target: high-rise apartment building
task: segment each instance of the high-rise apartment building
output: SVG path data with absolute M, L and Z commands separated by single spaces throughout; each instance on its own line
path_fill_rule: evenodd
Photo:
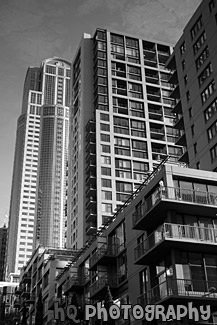
M 62 246 L 62 237 L 64 218 L 65 193 L 67 154 L 67 147 L 69 103 L 70 65 L 67 61 L 57 58 L 54 58 L 43 61 L 40 67 L 31 67 L 28 69 L 24 85 L 23 99 L 21 116 L 18 119 L 15 152 L 9 219 L 9 233 L 7 251 L 7 262 L 6 271 L 7 275 L 14 273 L 19 273 L 23 266 L 31 256 L 33 247 L 34 225 L 38 225 L 35 232 L 35 245 L 41 240 L 44 244 L 45 238 L 47 245 L 57 244 L 56 237 L 56 232 L 58 229 L 60 241 L 58 245 Z M 59 212 L 58 219 L 60 225 L 56 226 L 56 218 L 57 208 Z M 53 234 L 52 239 L 48 232 L 44 235 L 41 228 L 45 231 L 49 230 Z M 53 181 L 53 187 L 49 186 Z M 61 144 L 61 152 L 59 147 Z
M 96 233 L 97 228 L 106 223 L 116 209 L 122 204 L 164 157 L 170 154 L 170 160 L 176 162 L 182 153 L 182 146 L 174 145 L 180 133 L 173 128 L 175 114 L 171 111 L 177 102 L 169 95 L 174 86 L 168 81 L 173 73 L 164 66 L 171 53 L 170 45 L 140 39 L 130 36 L 101 29 L 97 29 L 93 37 L 85 33 L 72 64 L 72 102 L 70 143 L 68 209 L 67 246 L 75 248 L 82 247 L 88 237 Z
M 178 100 L 173 112 L 177 113 L 177 120 L 175 126 L 180 131 L 180 136 L 176 143 L 186 147 L 180 161 L 184 161 L 188 163 L 190 167 L 215 171 L 217 170 L 217 147 L 216 143 L 217 129 L 217 92 L 216 88 L 217 82 L 217 47 L 216 42 L 217 20 L 217 2 L 214 0 L 202 2 L 186 26 L 181 37 L 175 46 L 173 54 L 168 62 L 167 67 L 175 70 L 170 82 L 179 82 L 172 96 Z

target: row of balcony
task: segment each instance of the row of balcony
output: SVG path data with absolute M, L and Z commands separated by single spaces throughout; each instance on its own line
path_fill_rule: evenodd
M 98 277 L 98 278 L 95 282 L 90 285 L 89 290 L 90 294 L 90 298 L 93 299 L 97 294 L 97 297 L 101 296 L 102 298 L 105 297 L 105 293 L 108 286 L 112 290 L 117 289 L 127 278 L 126 274 L 120 275 L 122 274 L 118 274 L 115 276 L 111 276 L 106 273 L 103 275 Z
M 82 291 L 83 287 L 84 286 L 85 286 L 90 279 L 88 275 L 82 276 L 84 277 L 78 277 L 77 275 L 73 275 L 75 276 L 70 277 L 66 282 L 63 287 L 64 294 L 65 293 L 66 293 L 70 290 L 74 289 L 79 292 L 80 291 Z
M 217 229 L 212 228 L 195 226 L 179 224 L 169 223 L 165 223 L 156 230 L 143 241 L 137 245 L 134 251 L 135 259 L 135 264 L 147 264 L 151 261 L 156 257 L 157 258 L 166 250 L 170 249 L 174 247 L 179 248 L 193 249 L 194 251 L 205 252 L 215 252 L 217 248 Z
M 100 262 L 100 265 L 107 265 L 122 251 L 123 251 L 124 247 L 124 245 L 110 244 L 105 243 L 100 247 L 98 248 L 94 254 L 90 257 L 89 264 L 90 270 Z
M 137 301 L 139 305 L 145 306 L 148 304 L 152 304 L 167 303 L 169 299 L 175 299 L 180 298 L 184 301 L 187 298 L 194 301 L 202 298 L 204 302 L 207 301 L 210 303 L 216 304 L 217 300 L 217 281 L 212 281 L 185 279 L 167 278 L 166 280 L 152 288 L 152 289 L 138 297 Z
M 189 208 L 191 208 L 191 214 L 195 213 L 199 215 L 207 214 L 209 212 L 214 215 L 216 214 L 217 198 L 215 193 L 206 192 L 188 189 L 184 189 L 173 187 L 165 187 L 162 189 L 158 189 L 151 195 L 147 198 L 143 204 L 132 216 L 133 220 L 133 229 L 148 229 L 156 221 L 153 215 L 159 213 L 158 219 L 158 223 L 164 217 L 163 213 L 167 210 L 176 210 L 177 212 L 188 213 Z M 152 209 L 152 217 L 149 217 L 149 213 Z

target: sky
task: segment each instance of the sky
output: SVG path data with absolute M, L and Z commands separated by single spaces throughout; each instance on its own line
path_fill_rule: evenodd
M 16 123 L 21 111 L 23 85 L 26 72 L 29 66 L 39 66 L 44 59 L 56 56 L 72 61 L 83 33 L 93 34 L 97 27 L 106 28 L 117 31 L 124 32 L 143 38 L 165 41 L 175 45 L 182 33 L 184 27 L 202 0 L 44 0 L 0 0 L 0 42 L 1 46 L 0 55 L 0 173 L 0 228 L 5 220 L 5 215 L 9 215 L 10 197 L 16 133 Z

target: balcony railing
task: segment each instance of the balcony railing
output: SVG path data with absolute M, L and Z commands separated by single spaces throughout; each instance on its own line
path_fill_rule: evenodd
M 95 295 L 97 293 L 108 285 L 109 285 L 110 288 L 112 288 L 116 287 L 121 283 L 119 278 L 117 276 L 111 277 L 109 277 L 107 273 L 101 276 L 89 287 L 90 295 L 91 296 Z
M 167 239 L 182 240 L 185 242 L 197 243 L 201 242 L 204 243 L 217 244 L 217 229 L 205 227 L 192 226 L 188 225 L 177 224 L 169 223 L 165 223 L 162 225 L 136 247 L 134 252 L 135 254 L 135 260 L 137 260 L 146 253 L 157 245 L 163 241 Z
M 164 190 L 160 189 L 156 190 L 153 194 L 149 196 L 143 204 L 141 208 L 133 214 L 133 226 L 141 219 L 143 218 L 148 211 L 156 205 L 159 201 L 164 200 L 169 200 L 181 202 L 185 202 L 203 205 L 212 205 L 216 206 L 217 204 L 217 194 L 209 192 L 206 192 L 188 189 L 184 189 L 173 187 L 164 187 Z
M 63 287 L 63 291 L 66 292 L 70 290 L 70 289 L 74 287 L 74 288 L 83 287 L 88 280 L 89 280 L 89 276 L 79 277 L 77 275 L 73 275 L 75 276 L 70 277 L 66 282 Z
M 105 243 L 99 248 L 97 250 L 90 258 L 89 262 L 90 264 L 90 268 L 98 262 L 101 258 L 105 256 L 114 257 L 116 256 L 118 252 L 118 248 L 117 245 L 112 245 Z
M 203 301 L 207 298 L 215 299 L 217 302 L 217 281 L 206 281 L 186 279 L 179 279 L 167 278 L 165 281 L 154 287 L 149 291 L 138 297 L 137 302 L 142 305 L 147 304 L 158 303 L 162 300 L 166 299 L 173 296 L 185 297 L 189 297 L 190 299 L 202 297 Z

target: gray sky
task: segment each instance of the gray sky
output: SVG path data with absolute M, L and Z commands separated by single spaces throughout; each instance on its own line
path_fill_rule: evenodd
M 62 57 L 71 61 L 83 33 L 93 33 L 96 27 L 102 27 L 137 35 L 143 38 L 153 38 L 157 40 L 165 41 L 175 44 L 181 34 L 184 27 L 201 1 L 197 0 L 44 0 L 0 0 L 0 42 L 1 46 L 0 55 L 0 150 L 1 154 L 0 165 L 0 226 L 2 226 L 5 214 L 9 214 L 10 193 L 11 189 L 16 127 L 16 121 L 21 111 L 22 89 L 25 76 L 28 66 L 39 66 L 44 59 L 55 56 Z

